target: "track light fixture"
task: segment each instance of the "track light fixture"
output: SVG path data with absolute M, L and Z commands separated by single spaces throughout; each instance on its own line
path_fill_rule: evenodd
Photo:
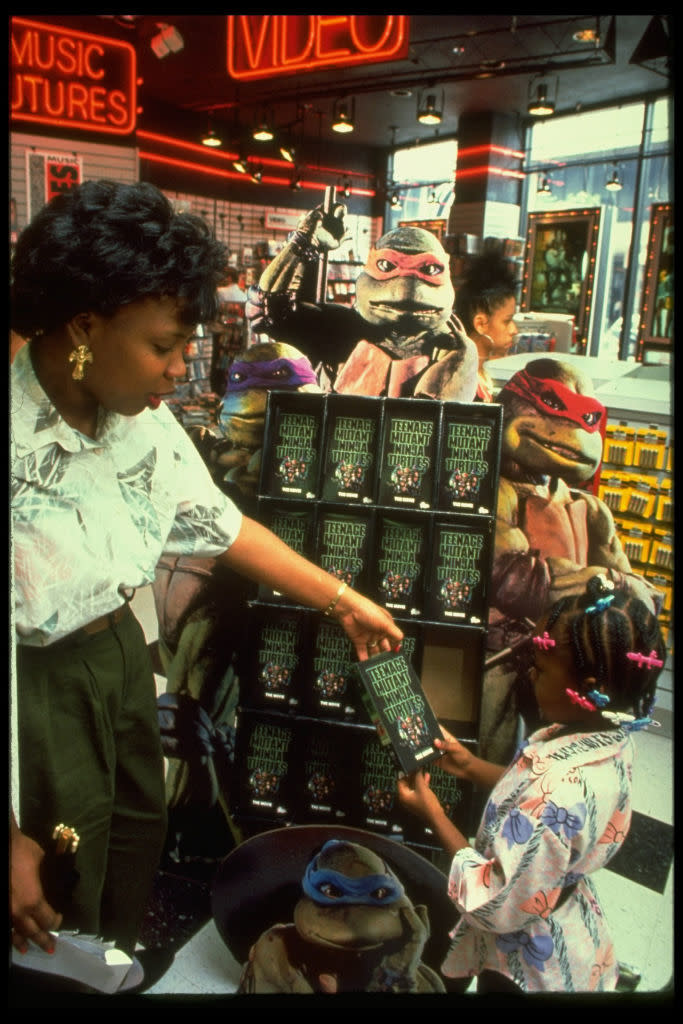
M 346 100 L 335 101 L 333 108 L 332 123 L 332 130 L 338 133 L 349 133 L 354 131 L 355 125 L 355 100 L 353 97 L 350 101 Z
M 399 206 L 401 201 L 398 192 L 393 192 L 391 196 L 390 201 L 391 206 L 395 208 Z
M 548 178 L 546 176 L 542 176 L 539 181 L 537 189 L 537 195 L 540 197 L 545 197 L 550 196 L 552 192 Z
M 251 180 L 260 185 L 263 175 L 263 169 L 261 165 L 257 164 L 249 171 Z
M 555 111 L 555 103 L 553 99 L 549 98 L 547 83 L 541 82 L 537 87 L 535 96 L 528 104 L 528 114 L 535 117 L 540 117 L 551 116 Z
M 347 177 L 344 181 L 341 191 L 344 198 L 348 198 L 352 195 L 351 182 Z
M 428 93 L 424 96 L 418 99 L 418 105 L 417 118 L 418 122 L 425 125 L 432 126 L 440 124 L 443 118 L 444 102 L 444 93 L 442 89 L 440 98 L 434 93 Z
M 623 184 L 619 176 L 618 169 L 615 163 L 612 175 L 605 183 L 605 188 L 610 191 L 619 191 L 623 188 Z
M 205 146 L 212 148 L 220 147 L 223 141 L 219 133 L 215 129 L 211 120 L 209 120 L 206 131 L 204 133 L 201 138 L 201 143 Z
M 258 120 L 252 132 L 252 138 L 257 141 L 263 142 L 270 141 L 274 138 L 274 131 L 272 125 L 272 120 L 264 110 L 262 117 Z
M 241 149 L 238 156 L 233 162 L 233 168 L 242 174 L 247 174 L 249 169 L 248 162 L 248 156 Z
M 287 139 L 281 143 L 279 148 L 283 159 L 293 164 L 295 162 L 296 150 L 291 140 Z
M 289 188 L 293 191 L 297 191 L 301 190 L 302 186 L 301 178 L 297 171 L 295 170 L 290 181 Z

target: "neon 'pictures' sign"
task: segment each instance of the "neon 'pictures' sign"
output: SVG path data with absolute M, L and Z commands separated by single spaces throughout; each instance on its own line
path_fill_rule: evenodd
M 408 50 L 408 16 L 402 15 L 227 15 L 227 70 L 232 78 L 240 80 L 254 80 L 334 67 L 368 64 L 406 57 Z
M 126 43 L 65 28 L 13 17 L 11 23 L 11 115 L 13 119 L 49 125 L 120 135 L 130 134 L 134 130 L 137 106 L 136 91 L 136 55 L 133 47 Z

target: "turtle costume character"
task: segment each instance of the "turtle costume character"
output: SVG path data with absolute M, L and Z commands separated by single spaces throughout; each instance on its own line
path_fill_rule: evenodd
M 453 311 L 454 291 L 449 268 L 449 258 L 437 237 L 422 228 L 400 227 L 383 235 L 372 249 L 356 281 L 356 296 L 353 308 L 325 302 L 310 280 L 318 280 L 328 253 L 338 247 L 344 236 L 345 206 L 331 202 L 328 213 L 322 206 L 305 214 L 279 254 L 263 272 L 257 288 L 250 289 L 246 312 L 252 331 L 296 346 L 311 360 L 325 389 L 341 393 L 398 397 L 414 396 L 465 402 L 473 401 L 477 386 L 478 358 L 476 348 Z
M 516 747 L 517 710 L 532 717 L 536 710 L 512 684 L 516 674 L 510 661 L 504 663 L 496 655 L 508 650 L 533 632 L 534 624 L 560 598 L 583 592 L 590 578 L 602 574 L 613 582 L 614 586 L 641 599 L 654 612 L 661 600 L 654 586 L 633 570 L 621 544 L 610 508 L 592 492 L 592 483 L 597 477 L 602 459 L 607 410 L 595 397 L 591 380 L 575 365 L 550 358 L 532 359 L 504 385 L 497 397 L 503 407 L 503 436 L 488 633 L 489 655 L 484 683 L 481 728 L 483 757 L 503 764 Z M 500 705 L 511 701 L 515 706 L 508 708 L 504 723 L 500 718 Z
M 356 829 L 296 825 L 250 838 L 224 860 L 213 885 L 212 906 L 216 926 L 242 971 L 237 992 L 245 994 L 298 994 L 363 992 L 406 993 L 446 992 L 445 984 L 432 964 L 438 965 L 456 913 L 447 904 L 447 878 L 423 857 L 388 839 Z

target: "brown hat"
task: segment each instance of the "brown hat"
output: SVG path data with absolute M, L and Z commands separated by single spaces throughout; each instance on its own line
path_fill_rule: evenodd
M 426 905 L 431 932 L 422 954 L 422 960 L 438 972 L 450 945 L 449 933 L 456 923 L 457 912 L 447 893 L 447 878 L 438 868 L 416 852 L 396 841 L 364 830 L 341 826 L 310 825 L 286 827 L 266 832 L 246 840 L 223 860 L 214 879 L 211 897 L 212 913 L 218 931 L 234 958 L 240 963 L 246 962 L 252 945 L 264 931 L 278 923 L 292 923 L 294 908 L 303 895 L 302 880 L 307 867 L 328 841 L 335 839 L 363 845 L 383 859 L 402 884 L 413 905 Z

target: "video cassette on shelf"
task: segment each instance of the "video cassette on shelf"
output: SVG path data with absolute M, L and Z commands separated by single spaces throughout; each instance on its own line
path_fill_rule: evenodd
M 370 572 L 370 596 L 389 610 L 393 616 L 419 617 L 423 611 L 425 565 L 427 556 L 429 521 L 424 515 L 378 510 L 375 522 L 375 553 Z
M 380 423 L 382 403 L 378 398 L 341 395 L 327 395 L 321 496 L 323 500 L 340 501 L 348 505 L 373 503 L 375 495 Z
M 336 621 L 320 616 L 312 616 L 310 630 L 310 654 L 303 680 L 302 706 L 304 713 L 323 718 L 354 721 L 358 718 L 359 698 L 353 674 L 356 658 L 355 649 L 342 627 Z
M 245 660 L 248 666 L 241 684 L 241 703 L 249 707 L 268 709 L 285 713 L 298 711 L 300 707 L 306 661 L 308 617 L 300 612 L 279 607 L 255 606 L 251 612 L 248 637 L 248 656 Z
M 443 409 L 438 464 L 436 505 L 438 510 L 487 515 L 495 513 L 498 478 L 498 453 L 500 442 L 501 418 L 499 406 L 488 406 L 484 403 L 464 405 L 459 403 L 445 403 Z
M 487 618 L 487 594 L 491 568 L 493 537 L 492 520 L 460 517 L 456 519 L 438 519 L 433 522 L 432 528 L 426 602 L 427 619 L 464 625 L 484 625 Z
M 290 823 L 295 819 L 297 791 L 295 744 L 296 719 L 281 715 L 249 710 L 241 708 L 238 712 L 236 722 L 235 766 L 237 782 L 234 798 L 236 816 L 263 819 L 275 823 Z
M 260 493 L 268 496 L 308 499 L 318 497 L 325 395 L 315 393 L 269 391 L 266 411 L 265 436 L 261 466 Z
M 318 507 L 317 522 L 317 543 L 315 559 L 316 563 L 336 578 L 354 588 L 362 591 L 366 590 L 369 564 L 373 554 L 372 541 L 373 514 L 370 509 L 356 508 L 348 510 L 339 506 L 322 504 Z
M 385 399 L 384 406 L 381 452 L 381 462 L 378 492 L 378 504 L 391 507 L 426 509 L 432 508 L 434 479 L 440 409 L 439 404 L 419 399 Z

